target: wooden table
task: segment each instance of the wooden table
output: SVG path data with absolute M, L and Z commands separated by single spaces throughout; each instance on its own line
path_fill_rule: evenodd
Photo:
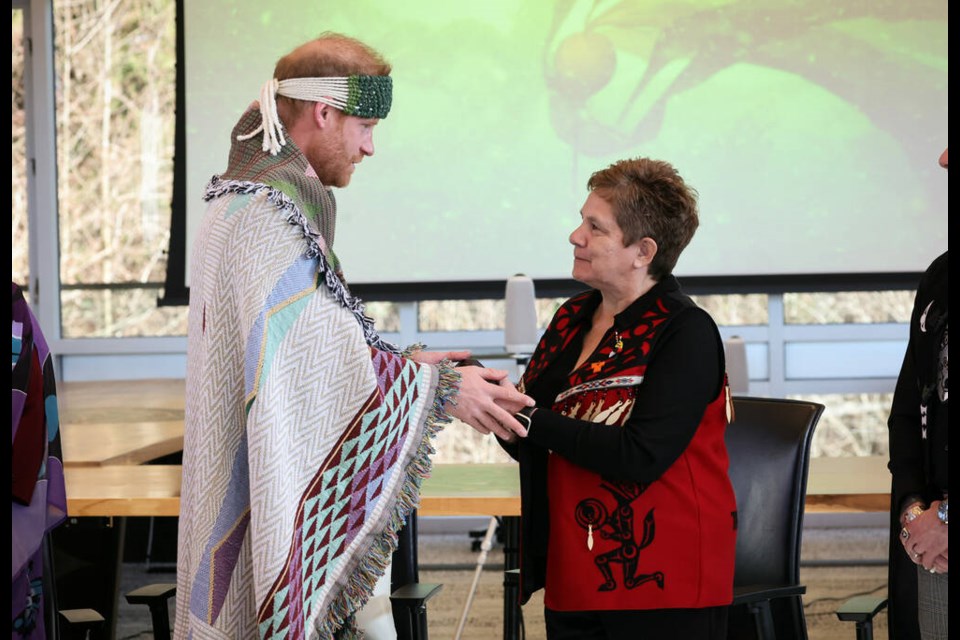
M 520 516 L 520 497 L 518 467 L 514 463 L 494 464 L 475 464 L 435 464 L 431 476 L 425 480 L 422 486 L 419 514 L 423 516 Z
M 155 422 L 70 424 L 60 426 L 64 468 L 116 465 L 140 465 L 183 450 L 184 426 L 181 421 Z
M 90 516 L 106 517 L 117 516 L 178 516 L 179 510 L 182 467 L 178 465 L 110 465 L 93 467 L 65 466 L 69 516 Z M 424 516 L 477 515 L 520 515 L 520 505 L 516 466 L 512 464 L 460 465 L 435 465 L 433 475 L 423 483 L 419 513 Z
M 61 420 L 70 422 L 127 421 L 134 419 L 159 420 L 177 419 L 182 420 L 185 400 L 185 379 L 144 379 L 139 380 L 82 381 L 76 382 L 59 382 L 57 386 L 58 401 Z
M 183 447 L 184 417 L 184 381 L 180 379 L 158 379 L 154 380 L 79 382 L 61 383 L 58 387 L 61 439 L 65 468 L 115 465 L 138 465 L 181 451 Z
M 69 467 L 65 469 L 69 515 L 74 516 L 176 516 L 179 512 L 181 466 L 177 465 L 110 465 L 97 467 Z M 518 516 L 520 512 L 519 487 L 516 464 L 436 464 L 431 477 L 423 482 L 419 512 L 423 516 Z M 861 512 L 889 510 L 889 474 L 886 469 L 886 457 L 815 458 L 811 461 L 805 512 Z
M 140 465 L 183 449 L 184 379 L 157 379 L 147 380 L 80 382 L 61 383 L 58 388 L 64 461 L 68 476 L 68 497 L 74 514 L 107 515 L 177 515 L 179 508 L 179 469 L 145 470 L 137 468 L 109 469 L 118 465 Z M 424 483 L 420 511 L 421 515 L 520 515 L 519 488 L 515 465 L 509 464 L 435 464 L 433 476 Z M 806 502 L 806 512 L 868 512 L 889 510 L 890 479 L 884 456 L 866 457 L 818 458 L 811 459 Z M 104 472 L 78 472 L 83 467 L 105 467 Z M 133 505 L 142 497 L 143 506 Z
M 810 460 L 805 508 L 805 513 L 820 512 L 885 512 L 890 510 L 890 499 L 891 477 L 887 466 L 888 456 L 867 456 L 863 457 L 817 457 Z
M 72 517 L 114 517 L 137 516 L 143 517 L 178 516 L 180 504 L 181 474 L 181 465 L 113 465 L 111 466 L 81 467 L 65 466 L 64 470 L 68 505 L 68 515 Z

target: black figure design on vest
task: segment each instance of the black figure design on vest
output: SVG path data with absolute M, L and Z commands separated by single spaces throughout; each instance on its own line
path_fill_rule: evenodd
M 600 486 L 610 492 L 616 500 L 617 506 L 614 512 L 610 513 L 602 501 L 596 498 L 587 498 L 578 503 L 575 513 L 576 522 L 591 535 L 595 531 L 603 538 L 619 542 L 620 546 L 613 550 L 596 556 L 594 561 L 606 582 L 599 586 L 598 591 L 612 591 L 618 587 L 613 575 L 612 563 L 621 563 L 624 587 L 631 589 L 650 581 L 655 581 L 658 587 L 663 589 L 665 575 L 661 571 L 645 574 L 636 573 L 640 551 L 653 541 L 655 534 L 655 521 L 652 507 L 644 517 L 642 538 L 637 542 L 634 536 L 634 510 L 631 503 L 647 488 L 642 483 L 613 481 L 606 479 Z

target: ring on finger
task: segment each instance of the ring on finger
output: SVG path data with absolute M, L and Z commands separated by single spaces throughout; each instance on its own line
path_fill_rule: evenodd
M 930 573 L 933 574 L 937 573 L 936 569 L 933 567 L 932 566 L 929 570 Z

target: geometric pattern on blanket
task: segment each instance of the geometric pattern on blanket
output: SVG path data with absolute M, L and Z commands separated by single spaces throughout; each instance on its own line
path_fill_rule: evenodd
M 323 603 L 323 596 L 330 592 L 324 588 L 331 576 L 353 573 L 352 568 L 343 566 L 353 555 L 345 552 L 366 520 L 384 484 L 389 483 L 393 473 L 404 473 L 394 465 L 410 427 L 407 419 L 418 397 L 420 369 L 393 355 L 373 350 L 373 360 L 379 386 L 351 423 L 302 496 L 286 563 L 258 612 L 258 630 L 261 638 L 303 637 L 303 620 L 311 619 L 314 606 L 343 606 L 343 602 Z M 307 610 L 300 611 L 301 602 Z

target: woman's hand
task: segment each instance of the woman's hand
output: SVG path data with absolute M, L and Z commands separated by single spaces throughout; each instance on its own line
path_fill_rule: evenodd
M 900 542 L 914 563 L 929 571 L 947 573 L 948 527 L 941 522 L 937 515 L 938 501 L 934 501 L 927 509 L 923 511 L 913 520 L 904 524 L 900 536 Z
M 535 400 L 519 392 L 508 380 L 507 371 L 471 366 L 457 368 L 461 375 L 460 391 L 448 407 L 450 414 L 468 424 L 482 434 L 494 433 L 498 437 L 511 443 L 516 436 L 527 437 L 526 428 L 512 415 L 525 406 L 535 406 Z

